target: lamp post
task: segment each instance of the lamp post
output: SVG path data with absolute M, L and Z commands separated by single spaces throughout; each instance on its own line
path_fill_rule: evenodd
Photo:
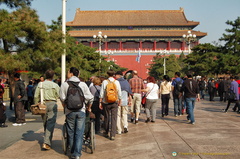
M 109 50 L 108 51 L 104 51 L 106 52 L 104 53 L 108 55 L 108 59 L 107 62 L 110 62 L 110 55 L 113 55 L 113 51 Z
M 196 35 L 191 33 L 191 31 L 188 31 L 187 35 L 183 34 L 183 36 L 182 36 L 186 42 L 188 46 L 188 53 L 190 54 L 191 53 L 191 49 L 190 46 L 191 42 L 197 41 L 196 40 L 197 35 L 196 37 Z
M 163 63 L 164 69 L 164 75 L 166 75 L 166 54 L 169 54 L 169 50 L 168 52 L 166 49 L 162 51 L 160 51 L 160 54 L 164 56 L 164 65 Z
M 62 0 L 62 30 L 63 36 L 62 43 L 65 44 L 66 42 L 66 0 Z M 62 69 L 61 74 L 61 83 L 65 82 L 66 76 L 66 50 L 64 46 L 62 57 L 61 55 L 61 71 Z
M 93 35 L 93 38 L 99 41 L 99 74 L 100 76 L 100 71 L 101 57 L 101 50 L 102 40 L 107 38 L 107 35 L 102 36 L 102 32 L 100 31 L 99 30 L 98 35 Z

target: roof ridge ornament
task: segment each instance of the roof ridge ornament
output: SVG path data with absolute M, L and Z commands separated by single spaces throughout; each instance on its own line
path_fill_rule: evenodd
M 182 7 L 180 7 L 180 11 L 183 12 L 184 12 L 184 8 Z

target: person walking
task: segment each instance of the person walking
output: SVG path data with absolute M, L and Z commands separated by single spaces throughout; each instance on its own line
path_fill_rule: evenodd
M 55 125 L 57 116 L 57 100 L 59 97 L 59 91 L 60 89 L 58 85 L 52 81 L 55 73 L 54 72 L 53 70 L 48 70 L 45 72 L 46 80 L 41 83 L 40 82 L 36 88 L 34 96 L 34 102 L 36 103 L 40 102 L 40 92 L 42 88 L 43 92 L 43 100 L 46 105 L 46 114 L 42 115 L 44 130 L 44 139 L 42 147 L 42 149 L 46 150 L 50 150 L 51 148 L 52 139 Z
M 26 90 L 27 90 L 28 101 L 26 103 L 26 110 L 29 111 L 30 111 L 31 104 L 32 106 L 33 104 L 33 82 L 31 81 L 29 81 L 29 85 L 28 83 Z
M 108 77 L 108 79 L 103 81 L 102 84 L 100 92 L 100 99 L 99 108 L 104 110 L 104 127 L 105 131 L 104 134 L 105 137 L 109 137 L 108 133 L 109 133 L 110 130 L 110 140 L 115 140 L 116 130 L 117 126 L 117 120 L 118 106 L 122 105 L 121 104 L 121 96 L 122 98 L 121 87 L 119 81 L 114 79 L 113 77 L 115 74 L 116 73 L 112 70 L 108 70 L 110 71 L 107 71 Z M 112 93 L 114 94 L 114 97 L 116 97 L 116 101 L 112 102 L 110 102 L 106 99 L 111 95 L 109 93 Z M 110 83 L 114 88 L 111 90 L 112 92 L 108 92 L 107 88 Z M 111 129 L 110 127 L 111 125 Z M 109 94 L 109 96 L 108 95 Z
M 145 90 L 143 91 L 147 92 L 146 95 L 146 103 L 145 107 L 147 119 L 145 122 L 147 123 L 151 121 L 152 122 L 154 123 L 156 119 L 156 114 L 157 102 L 159 94 L 159 87 L 156 83 L 156 81 L 154 77 L 150 76 L 148 77 L 147 78 L 147 85 Z
M 163 81 L 160 86 L 160 91 L 159 93 L 161 97 L 162 105 L 162 117 L 167 116 L 168 116 L 169 110 L 169 102 L 171 89 L 172 89 L 169 76 L 168 75 L 164 75 L 163 77 Z
M 119 82 L 121 87 L 121 91 L 122 95 L 121 104 L 118 108 L 117 125 L 117 133 L 120 134 L 123 132 L 126 133 L 128 132 L 128 105 L 131 105 L 132 99 L 131 97 L 132 93 L 129 82 L 123 78 L 123 74 L 122 71 L 117 71 L 115 75 L 116 78 Z
M 216 90 L 215 84 L 215 80 L 214 79 L 210 79 L 208 83 L 208 88 L 209 98 L 210 96 L 209 101 L 214 101 L 215 90 Z
M 100 119 L 102 112 L 102 111 L 99 107 L 99 99 L 101 87 L 101 83 L 102 83 L 100 79 L 101 78 L 96 77 L 95 76 L 92 80 L 93 85 L 89 87 L 90 91 L 94 97 L 93 103 L 91 109 L 91 110 L 95 115 L 95 133 L 98 134 L 100 133 L 100 128 L 101 126 Z
M 19 73 L 15 73 L 14 76 L 15 84 L 14 97 L 14 105 L 15 111 L 16 123 L 12 124 L 14 126 L 21 126 L 26 124 L 25 117 L 24 101 L 28 100 L 27 99 L 27 95 L 26 91 L 25 86 L 22 80 L 20 80 L 20 75 Z
M 71 154 L 71 158 L 78 159 L 81 157 L 82 153 L 81 153 L 83 141 L 83 137 L 85 128 L 86 110 L 91 111 L 91 108 L 93 101 L 94 98 L 89 89 L 86 83 L 81 81 L 78 77 L 80 73 L 78 69 L 75 67 L 71 67 L 68 72 L 67 75 L 67 81 L 62 84 L 60 90 L 60 98 L 63 104 L 65 111 L 66 119 L 66 123 L 68 138 L 70 149 Z M 68 89 L 73 86 L 71 85 L 76 85 L 81 88 L 82 91 L 84 95 L 85 101 L 83 101 L 83 107 L 79 109 L 75 110 L 70 110 L 67 104 L 68 98 Z M 88 109 L 86 104 L 85 103 L 89 104 L 88 105 Z
M 142 94 L 141 94 L 143 89 L 145 89 L 144 84 L 142 79 L 138 77 L 138 72 L 135 70 L 132 72 L 133 78 L 130 79 L 129 82 L 133 95 L 132 99 L 133 97 L 131 108 L 131 122 L 134 122 L 134 116 L 135 118 L 135 124 L 138 124 L 138 120 L 140 112 L 140 108 L 142 99 Z
M 198 83 L 199 88 L 201 97 L 201 99 L 204 99 L 205 95 L 204 90 L 205 92 L 205 79 L 202 77 Z
M 186 102 L 187 110 L 188 114 L 187 119 L 190 124 L 195 124 L 194 111 L 196 98 L 198 102 L 200 99 L 199 88 L 197 82 L 194 80 L 193 79 L 192 74 L 188 73 L 187 76 L 188 77 L 184 82 L 181 90 L 180 91 L 180 95 L 181 97 L 184 91 L 185 100 Z
M 180 75 L 180 72 L 175 72 L 175 78 L 172 83 L 173 100 L 174 104 L 174 115 L 175 117 L 183 115 L 182 114 L 182 108 L 183 110 L 182 101 L 182 97 L 179 96 L 181 87 L 182 87 L 183 81 L 180 77 L 181 73 Z
M 229 108 L 231 103 L 236 103 L 236 107 L 234 109 L 233 107 L 233 112 L 235 109 L 235 112 L 237 107 L 238 109 L 238 113 L 240 113 L 240 109 L 239 98 L 239 93 L 238 86 L 239 84 L 235 81 L 239 78 L 236 76 L 235 77 L 233 76 L 230 77 L 231 82 L 230 86 L 229 91 L 233 91 L 234 95 L 235 95 L 234 99 L 228 99 L 228 101 L 227 105 L 225 109 L 223 109 L 223 112 L 227 113 L 227 112 Z

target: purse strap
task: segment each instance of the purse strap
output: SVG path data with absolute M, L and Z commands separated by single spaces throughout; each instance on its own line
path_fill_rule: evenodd
M 44 102 L 43 95 L 43 82 L 40 82 L 40 103 L 43 104 L 44 103 L 43 100 Z
M 152 89 L 148 92 L 147 91 L 146 97 L 150 94 L 153 89 L 155 85 L 156 84 L 154 84 Z

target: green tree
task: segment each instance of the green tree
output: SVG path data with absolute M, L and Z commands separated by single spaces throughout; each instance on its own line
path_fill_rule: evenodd
M 0 0 L 0 6 L 1 4 L 5 4 L 9 7 L 12 8 L 16 8 L 26 6 L 26 5 L 29 6 L 31 5 L 32 0 Z
M 234 21 L 228 21 L 225 23 L 231 26 L 231 28 L 230 29 L 226 29 L 227 34 L 224 33 L 222 38 L 220 38 L 220 40 L 225 42 L 225 45 L 221 48 L 221 52 L 224 54 L 219 58 L 219 62 L 223 68 L 222 71 L 224 73 L 232 74 L 236 74 L 240 73 L 240 66 L 239 68 L 240 60 L 240 21 L 240 17 L 239 17 Z
M 150 65 L 149 71 L 149 75 L 155 77 L 157 79 L 161 79 L 164 74 L 164 60 L 164 55 L 157 54 L 153 59 L 153 64 Z M 174 77 L 175 72 L 179 72 L 181 69 L 181 68 L 178 61 L 179 59 L 173 54 L 169 55 L 171 56 L 166 56 L 165 58 L 166 58 L 165 62 L 166 66 L 166 74 L 170 77 Z
M 219 74 L 220 72 L 219 66 L 218 63 L 218 58 L 221 54 L 218 52 L 218 48 L 209 43 L 205 43 L 207 44 L 200 44 L 196 46 L 192 49 L 192 53 L 186 56 L 186 59 L 183 61 L 187 64 L 184 70 L 187 70 L 195 73 L 195 75 L 200 75 L 204 76 L 208 75 Z

